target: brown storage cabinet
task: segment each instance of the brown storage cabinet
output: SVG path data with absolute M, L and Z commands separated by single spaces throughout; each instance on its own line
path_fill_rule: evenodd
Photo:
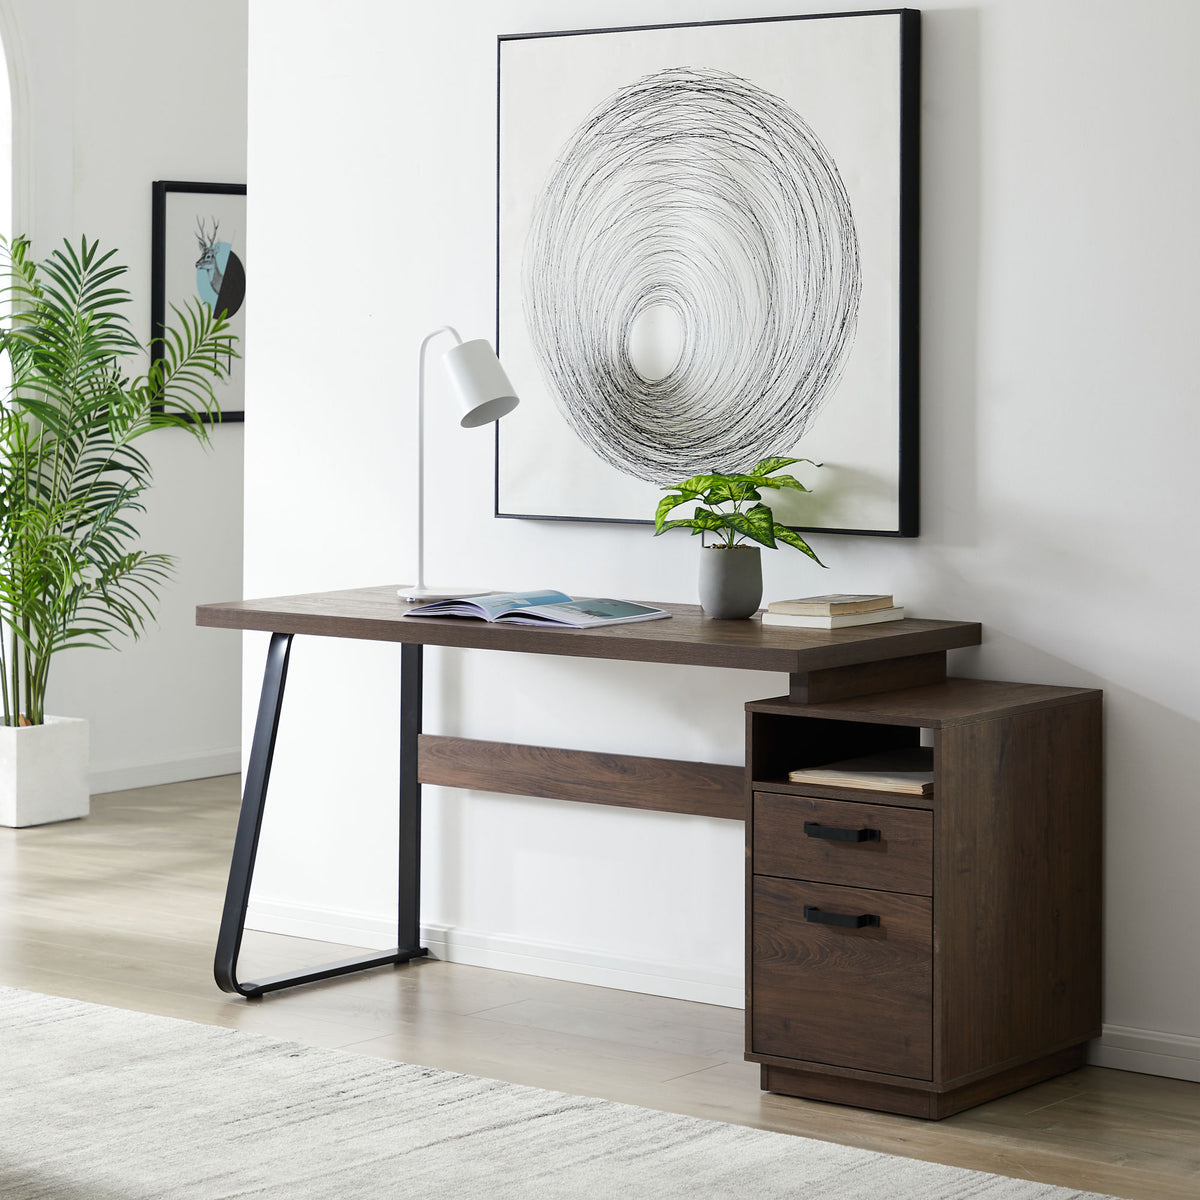
M 747 1058 L 762 1064 L 762 1087 L 770 1091 L 932 1118 L 944 1116 L 1082 1065 L 1087 1041 L 1100 1033 L 1101 693 L 1089 690 L 950 678 L 932 685 L 810 705 L 780 697 L 748 704 L 747 915 Z M 933 752 L 934 791 L 923 796 L 787 782 L 789 770 L 923 743 Z M 863 840 L 834 840 L 805 833 L 805 823 L 850 831 Z

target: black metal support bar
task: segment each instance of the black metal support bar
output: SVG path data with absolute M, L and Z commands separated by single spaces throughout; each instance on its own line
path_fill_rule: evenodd
M 422 794 L 418 771 L 418 741 L 422 727 L 423 645 L 406 644 L 401 647 L 401 703 L 400 728 L 398 929 L 397 942 L 399 948 L 409 947 L 415 954 L 426 954 L 420 947 L 420 862 Z
M 420 791 L 416 779 L 416 739 L 421 723 L 421 696 L 420 647 L 403 647 L 401 695 L 401 771 L 399 945 L 394 949 L 312 967 L 298 974 L 279 975 L 250 982 L 239 982 L 236 974 L 284 692 L 292 634 L 273 633 L 269 647 L 214 962 L 214 977 L 220 989 L 253 999 L 271 991 L 377 967 L 405 962 L 428 953 L 419 944 Z M 417 652 L 415 668 L 407 657 L 411 649 Z M 415 721 L 415 732 L 408 732 Z
M 397 950 L 378 951 L 359 957 L 323 964 L 309 969 L 299 974 L 287 974 L 263 978 L 256 981 L 236 984 L 232 989 L 249 999 L 257 998 L 269 992 L 358 972 L 377 967 L 400 964 L 427 953 L 424 948 L 414 952 Z

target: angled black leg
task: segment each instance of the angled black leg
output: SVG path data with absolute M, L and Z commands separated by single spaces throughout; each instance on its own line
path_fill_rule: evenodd
M 417 779 L 416 742 L 421 720 L 421 647 L 402 647 L 401 773 L 399 935 L 396 949 L 317 966 L 299 974 L 280 975 L 251 982 L 239 982 L 236 973 L 288 667 L 292 635 L 274 633 L 269 647 L 214 963 L 214 977 L 220 989 L 253 999 L 275 990 L 380 966 L 404 962 L 427 953 L 419 944 L 420 785 Z

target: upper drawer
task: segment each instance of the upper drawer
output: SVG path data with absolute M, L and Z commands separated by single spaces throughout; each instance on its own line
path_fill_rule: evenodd
M 932 895 L 933 813 L 924 810 L 758 792 L 754 794 L 753 873 L 920 895 Z

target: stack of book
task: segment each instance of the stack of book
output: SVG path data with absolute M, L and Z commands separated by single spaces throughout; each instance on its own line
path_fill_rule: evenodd
M 762 616 L 762 624 L 815 629 L 832 629 L 901 619 L 904 615 L 904 609 L 895 605 L 891 595 L 858 595 L 834 594 L 771 602 Z
M 789 771 L 788 778 L 793 783 L 830 785 L 916 795 L 930 795 L 934 785 L 932 748 L 910 747 Z

